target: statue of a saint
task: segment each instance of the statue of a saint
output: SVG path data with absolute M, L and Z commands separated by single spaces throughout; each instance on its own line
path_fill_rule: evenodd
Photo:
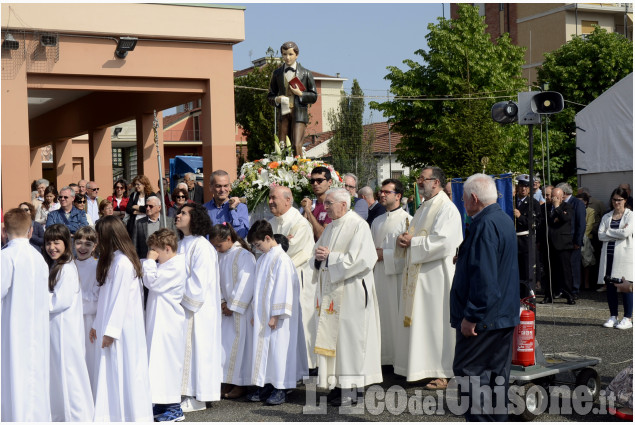
M 268 95 L 268 102 L 278 109 L 277 119 L 278 123 L 278 136 L 281 142 L 285 142 L 287 135 L 291 141 L 295 155 L 302 155 L 302 142 L 308 119 L 308 105 L 315 103 L 317 99 L 317 93 L 314 79 L 312 73 L 296 62 L 299 52 L 299 48 L 295 42 L 285 42 L 281 47 L 281 53 L 284 64 L 273 72 Z M 292 82 L 296 77 L 304 88 Z

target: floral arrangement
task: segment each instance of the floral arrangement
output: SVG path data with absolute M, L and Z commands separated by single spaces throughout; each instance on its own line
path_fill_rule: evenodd
M 302 199 L 306 197 L 312 197 L 313 193 L 309 181 L 312 169 L 319 166 L 324 166 L 330 170 L 333 181 L 332 187 L 343 187 L 342 179 L 338 172 L 330 165 L 322 161 L 308 159 L 297 156 L 293 157 L 290 140 L 286 138 L 286 147 L 282 151 L 276 135 L 275 142 L 275 152 L 271 154 L 265 154 L 264 158 L 245 163 L 241 166 L 239 177 L 232 183 L 232 196 L 246 197 L 248 209 L 252 212 L 256 206 L 266 201 L 270 188 L 277 185 L 290 187 L 295 203 L 299 206 Z

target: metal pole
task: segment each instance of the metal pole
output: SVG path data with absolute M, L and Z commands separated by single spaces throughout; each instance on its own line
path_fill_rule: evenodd
M 153 130 L 154 132 L 154 141 L 157 152 L 158 167 L 159 175 L 159 183 L 161 195 L 160 201 L 162 206 L 161 211 L 161 215 L 164 226 L 167 226 L 167 217 L 166 213 L 167 205 L 165 205 L 165 194 L 163 180 L 163 175 L 162 168 L 161 157 L 158 140 L 158 130 L 159 124 L 156 110 L 154 110 Z
M 529 273 L 528 275 L 530 288 L 533 290 L 535 288 L 536 278 L 536 262 L 535 253 L 536 247 L 535 220 L 533 208 L 533 191 L 534 171 L 533 162 L 534 158 L 533 145 L 534 138 L 533 133 L 534 125 L 530 123 L 529 128 L 529 184 L 530 190 L 529 195 L 528 226 L 529 236 L 528 234 L 529 242 L 529 246 L 528 261 Z
M 546 144 L 547 164 L 547 184 L 551 186 L 550 165 L 550 154 L 548 130 L 548 124 L 549 120 L 548 116 L 545 116 L 545 120 L 546 130 L 545 128 L 546 136 Z

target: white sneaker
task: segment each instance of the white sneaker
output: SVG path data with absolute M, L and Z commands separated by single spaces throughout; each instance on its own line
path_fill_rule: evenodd
M 625 330 L 630 329 L 633 327 L 632 322 L 630 318 L 624 317 L 615 327 L 616 329 Z
M 618 322 L 616 316 L 612 316 L 602 325 L 606 328 L 611 328 L 615 327 Z
M 181 408 L 183 412 L 192 412 L 197 411 L 204 410 L 208 407 L 206 407 L 206 402 L 197 400 L 193 397 L 187 397 L 186 399 L 181 402 Z

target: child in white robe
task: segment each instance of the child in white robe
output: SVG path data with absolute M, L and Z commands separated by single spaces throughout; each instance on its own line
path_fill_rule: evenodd
M 50 267 L 49 281 L 50 299 L 50 354 L 51 368 L 50 395 L 52 420 L 56 422 L 92 421 L 94 412 L 91 388 L 85 358 L 85 340 L 87 336 L 84 329 L 82 296 L 78 272 L 73 259 L 71 244 L 71 235 L 69 229 L 61 223 L 47 227 L 44 236 L 45 258 Z
M 32 228 L 32 220 L 30 214 L 18 208 L 5 211 L 2 231 L 3 237 L 8 239 L 8 243 L 1 252 L 1 298 L 2 302 L 1 317 L 1 388 L 0 395 L 1 399 L 0 416 L 2 422 L 44 422 L 51 421 L 50 395 L 50 344 L 49 313 L 48 267 L 41 253 L 29 244 Z
M 183 205 L 176 216 L 175 226 L 183 237 L 179 243 L 178 254 L 184 254 L 187 272 L 186 284 L 182 304 L 185 309 L 187 323 L 185 328 L 186 346 L 181 394 L 187 397 L 180 403 L 183 412 L 189 412 L 207 409 L 206 401 L 220 400 L 222 375 L 221 324 L 221 301 L 217 253 L 206 237 L 210 233 L 212 225 L 206 209 L 197 203 Z
M 222 360 L 225 387 L 222 392 L 223 398 L 232 399 L 239 398 L 246 394 L 246 386 L 251 384 L 251 361 L 252 327 L 250 323 L 253 313 L 251 306 L 254 287 L 253 283 L 255 272 L 256 261 L 248 245 L 235 231 L 229 223 L 215 224 L 210 235 L 210 240 L 218 252 L 219 259 L 222 319 L 221 330 L 223 355 Z
M 181 399 L 181 386 L 183 374 L 183 364 L 185 349 L 185 335 L 183 331 L 185 324 L 185 313 L 181 303 L 185 288 L 186 270 L 184 256 L 177 253 L 178 239 L 176 233 L 166 228 L 162 228 L 152 234 L 147 241 L 148 251 L 146 260 L 142 263 L 144 285 L 149 289 L 146 307 L 146 334 L 151 393 L 154 405 L 153 412 L 156 421 L 179 421 L 185 419 L 180 405 Z
M 91 226 L 84 226 L 76 231 L 73 237 L 76 255 L 75 264 L 78 270 L 81 287 L 83 306 L 84 331 L 86 355 L 85 356 L 91 387 L 92 388 L 94 384 L 95 368 L 95 360 L 96 354 L 99 348 L 96 343 L 90 342 L 89 333 L 93 325 L 97 310 L 99 290 L 96 278 L 97 260 L 93 255 L 97 244 L 97 233 Z
M 142 268 L 134 247 L 122 220 L 114 216 L 105 216 L 97 222 L 99 260 L 97 268 L 97 278 L 100 288 L 97 312 L 93 327 L 90 332 L 91 341 L 96 342 L 100 348 L 96 360 L 96 377 L 93 391 L 95 402 L 95 412 L 94 421 L 153 421 L 151 394 L 148 372 L 148 361 L 142 302 Z
M 246 397 L 251 401 L 264 401 L 270 405 L 277 405 L 286 402 L 286 389 L 295 388 L 297 381 L 308 375 L 308 363 L 299 303 L 300 285 L 295 268 L 291 259 L 284 251 L 281 245 L 277 243 L 270 224 L 264 220 L 258 220 L 251 227 L 248 234 L 248 241 L 255 247 L 264 253 L 257 261 L 255 285 L 253 300 L 254 317 L 253 322 L 253 358 L 252 381 L 260 389 Z

